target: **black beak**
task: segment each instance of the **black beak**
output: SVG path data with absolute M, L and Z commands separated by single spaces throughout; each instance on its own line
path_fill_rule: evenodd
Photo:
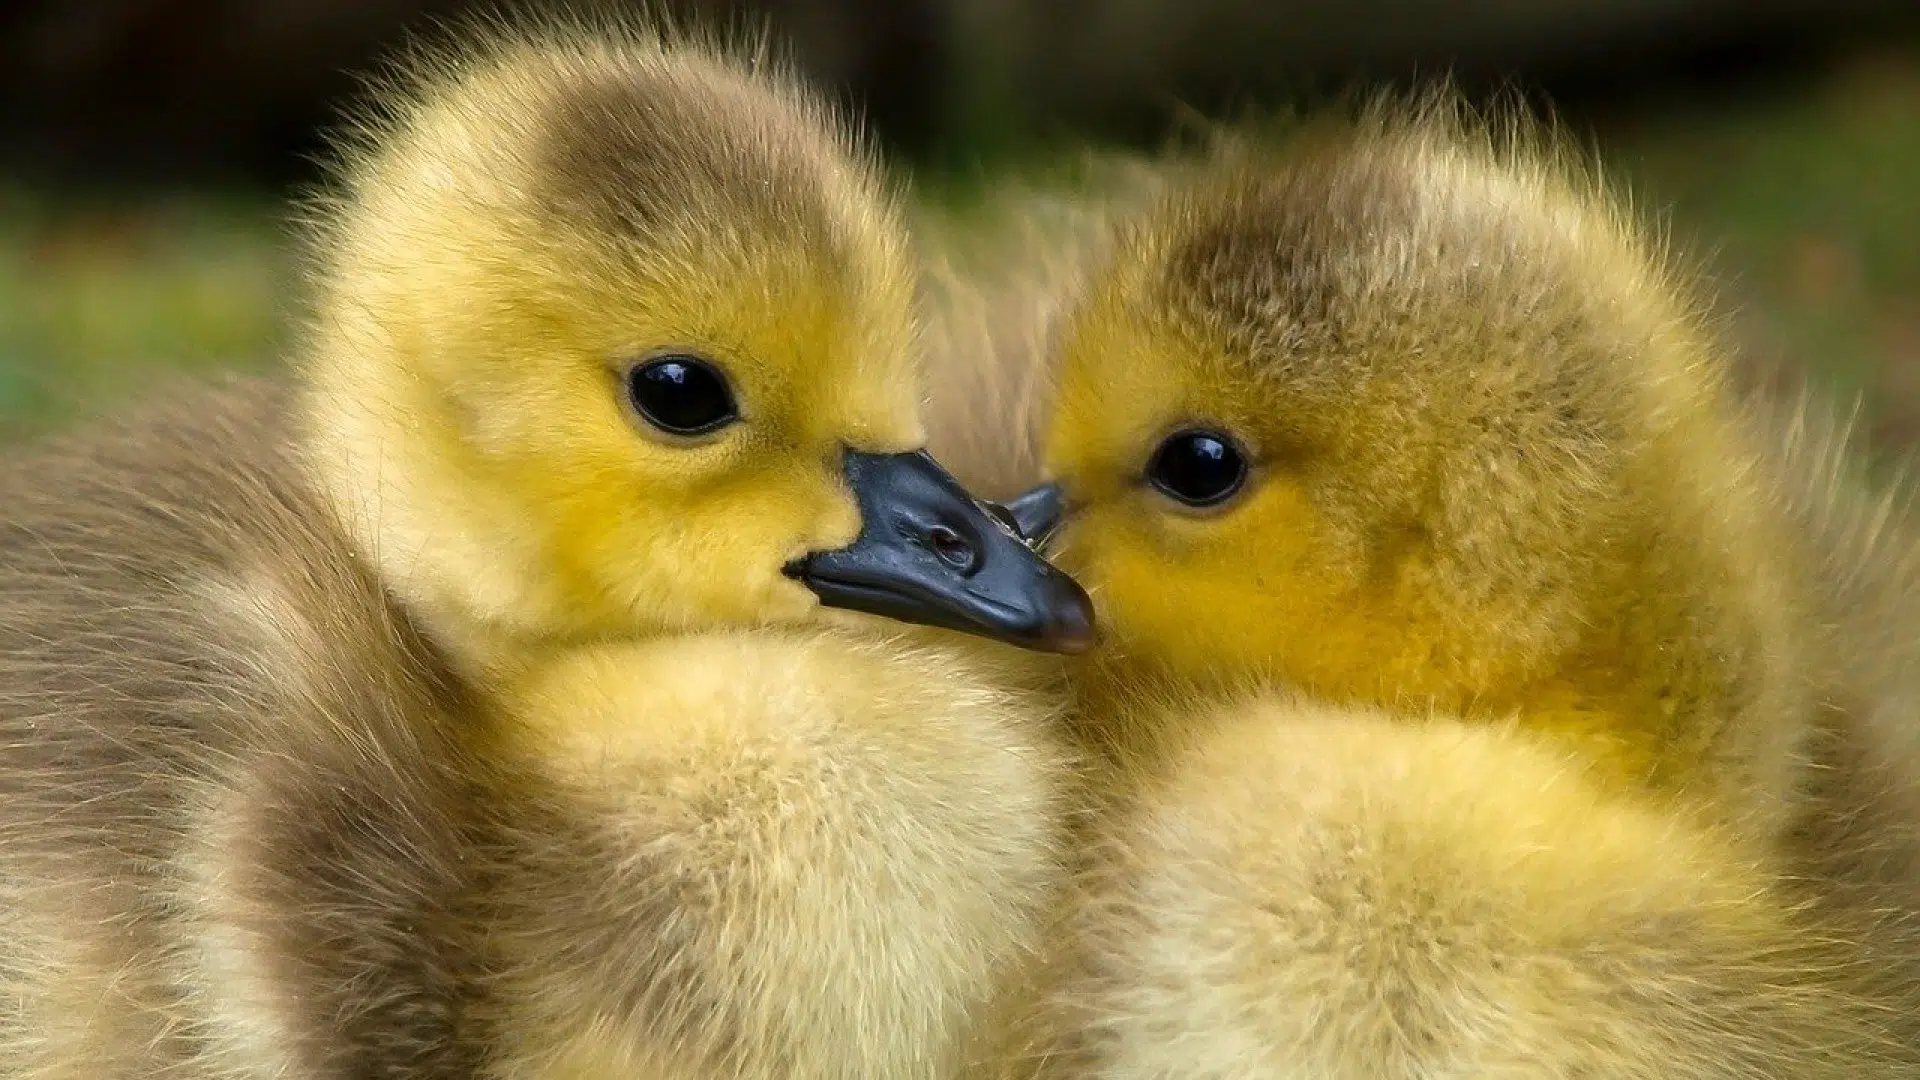
M 1066 511 L 1064 495 L 1058 484 L 1046 483 L 1032 488 L 1002 505 L 1006 518 L 1020 535 L 1037 551 L 1044 551 L 1064 520 Z
M 1009 523 L 978 502 L 926 453 L 872 454 L 849 450 L 845 455 L 845 476 L 860 505 L 862 533 L 847 548 L 812 553 L 788 565 L 784 572 L 808 586 L 826 605 L 979 635 L 1038 650 L 1072 653 L 1085 651 L 1093 642 L 1092 603 L 1076 581 L 1047 563 Z

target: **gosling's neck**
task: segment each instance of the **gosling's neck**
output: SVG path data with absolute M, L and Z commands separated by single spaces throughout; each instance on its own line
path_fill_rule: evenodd
M 1524 724 L 1573 737 L 1627 783 L 1705 801 L 1715 814 L 1768 834 L 1785 825 L 1817 695 L 1809 675 L 1817 645 L 1802 607 L 1806 579 L 1792 538 L 1764 486 L 1747 433 L 1725 419 L 1725 405 L 1715 398 L 1689 398 L 1669 405 L 1686 417 L 1651 438 L 1618 487 L 1632 500 L 1601 548 L 1577 610 L 1577 635 L 1542 677 L 1525 682 L 1506 700 L 1493 693 L 1485 705 L 1517 714 Z
M 1512 686 L 1490 688 L 1461 705 L 1468 715 L 1482 718 L 1515 717 L 1528 727 L 1568 738 L 1619 781 L 1662 789 L 1685 789 L 1710 778 L 1711 766 L 1732 731 L 1753 710 L 1755 691 L 1772 678 L 1764 646 L 1768 613 L 1745 598 L 1735 571 L 1696 546 L 1644 535 L 1614 540 L 1615 558 L 1599 567 L 1585 600 L 1575 607 L 1580 624 L 1568 648 L 1548 662 L 1536 676 Z
M 541 534 L 485 481 L 459 468 L 459 448 L 447 444 L 455 429 L 444 404 L 401 364 L 369 363 L 342 347 L 349 340 L 363 349 L 404 347 L 362 323 L 349 335 L 336 323 L 334 333 L 320 335 L 309 355 L 296 401 L 296 425 L 308 473 L 352 548 L 372 566 L 387 589 L 465 677 L 491 683 L 525 668 L 544 649 L 542 627 L 563 624 L 564 597 L 538 575 L 519 572 L 543 559 Z
M 1785 569 L 1772 562 L 1759 526 L 1720 534 L 1701 523 L 1691 528 L 1665 524 L 1617 541 L 1573 609 L 1579 624 L 1562 647 L 1536 659 L 1521 677 L 1493 685 L 1468 685 L 1431 670 L 1404 684 L 1378 674 L 1332 685 L 1291 676 L 1279 662 L 1267 671 L 1186 672 L 1146 650 L 1104 652 L 1072 664 L 1074 726 L 1081 741 L 1127 771 L 1155 770 L 1226 708 L 1252 694 L 1301 694 L 1346 705 L 1382 708 L 1414 720 L 1447 716 L 1482 723 L 1514 723 L 1564 739 L 1595 767 L 1594 776 L 1623 790 L 1702 803 L 1714 817 L 1736 819 L 1766 833 L 1784 822 L 1810 698 Z M 1381 652 L 1370 658 L 1387 669 L 1410 669 L 1416 658 L 1434 654 L 1436 639 L 1412 639 L 1385 619 L 1376 630 Z

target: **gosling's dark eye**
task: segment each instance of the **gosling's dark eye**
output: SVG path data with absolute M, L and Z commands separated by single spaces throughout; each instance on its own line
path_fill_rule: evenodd
M 1217 505 L 1233 496 L 1243 486 L 1247 473 L 1246 461 L 1239 447 L 1227 436 L 1206 431 L 1190 430 L 1176 433 L 1165 440 L 1155 451 L 1147 469 L 1147 479 L 1158 490 L 1187 505 L 1201 507 Z
M 738 418 L 737 404 L 723 375 L 709 362 L 690 355 L 671 355 L 653 359 L 633 366 L 627 377 L 627 391 L 633 406 L 643 418 L 662 431 L 683 436 L 706 434 L 725 426 Z

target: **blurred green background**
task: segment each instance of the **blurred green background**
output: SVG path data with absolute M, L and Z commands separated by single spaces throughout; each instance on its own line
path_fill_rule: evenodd
M 1694 0 L 1435 5 L 1376 0 L 1329 4 L 1132 0 L 770 0 L 762 5 L 720 4 L 722 18 L 768 19 L 814 75 L 864 109 L 899 162 L 933 188 L 990 181 L 997 168 L 1086 140 L 1149 146 L 1188 116 L 1307 103 L 1334 90 L 1453 72 L 1470 93 L 1517 88 L 1557 110 L 1710 267 L 1733 331 L 1750 360 L 1808 366 L 1840 393 L 1864 397 L 1866 418 L 1886 448 L 1920 442 L 1920 40 L 1912 2 L 1726 5 Z M 283 350 L 300 299 L 285 210 L 288 191 L 307 179 L 315 129 L 353 89 L 349 78 L 407 31 L 458 7 L 445 3 L 242 4 L 101 0 L 86 9 L 30 4 L 0 17 L 0 432 L 33 432 L 150 383 L 161 371 L 263 366 Z

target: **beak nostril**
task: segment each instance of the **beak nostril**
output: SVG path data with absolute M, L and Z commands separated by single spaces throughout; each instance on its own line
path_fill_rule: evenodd
M 974 552 L 972 546 L 956 532 L 944 526 L 935 526 L 928 531 L 928 542 L 932 551 L 945 562 L 958 569 L 967 569 L 973 564 Z

